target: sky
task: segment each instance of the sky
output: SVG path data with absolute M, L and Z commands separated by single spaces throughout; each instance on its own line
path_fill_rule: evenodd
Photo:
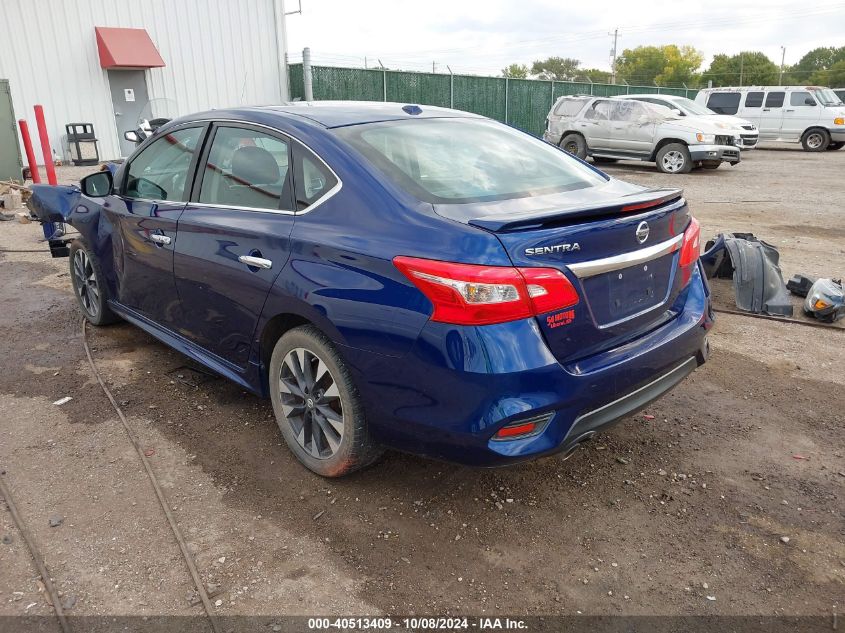
M 619 28 L 619 51 L 641 45 L 691 44 L 705 55 L 704 70 L 714 54 L 758 50 L 780 64 L 783 45 L 786 49 L 785 65 L 796 63 L 806 52 L 820 46 L 845 46 L 845 1 L 794 2 L 747 0 L 715 3 L 690 0 L 643 2 L 616 0 L 597 0 L 584 2 L 535 0 L 301 0 L 302 14 L 287 15 L 289 60 L 300 62 L 302 47 L 310 46 L 314 64 L 357 66 L 378 66 L 378 59 L 388 68 L 431 71 L 433 62 L 436 71 L 475 74 L 500 74 L 502 68 L 513 62 L 529 64 L 534 60 L 554 56 L 580 59 L 583 67 L 610 70 L 611 31 Z M 298 10 L 298 0 L 285 0 L 287 12 Z

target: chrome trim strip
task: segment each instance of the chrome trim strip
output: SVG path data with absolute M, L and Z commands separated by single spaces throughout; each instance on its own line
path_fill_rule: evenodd
M 681 234 L 668 240 L 643 249 L 605 258 L 590 261 L 566 264 L 570 271 L 577 277 L 582 279 L 624 268 L 645 263 L 678 250 L 685 235 Z

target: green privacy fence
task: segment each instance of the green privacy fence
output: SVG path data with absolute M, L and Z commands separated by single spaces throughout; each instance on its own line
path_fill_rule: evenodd
M 697 91 L 693 89 L 580 82 L 513 79 L 493 77 L 321 66 L 312 66 L 312 87 L 314 100 L 349 100 L 382 101 L 449 107 L 479 114 L 507 123 L 536 135 L 541 135 L 545 127 L 545 119 L 552 104 L 559 96 L 585 94 L 599 96 L 652 93 L 670 94 L 694 98 Z M 302 64 L 289 64 L 289 84 L 292 99 L 304 99 L 303 74 Z

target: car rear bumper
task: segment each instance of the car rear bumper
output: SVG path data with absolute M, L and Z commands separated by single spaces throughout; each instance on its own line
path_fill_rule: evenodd
M 740 162 L 740 148 L 735 146 L 709 145 L 689 145 L 690 154 L 693 161 L 710 161 L 717 160 L 725 162 L 734 163 Z
M 533 318 L 494 326 L 459 327 L 429 322 L 411 353 L 400 359 L 371 358 L 352 363 L 371 429 L 379 441 L 399 450 L 476 466 L 501 466 L 569 450 L 588 436 L 641 409 L 676 385 L 707 358 L 706 334 L 713 322 L 708 288 L 698 265 L 685 292 L 683 308 L 673 319 L 637 339 L 570 364 L 560 364 L 550 352 Z M 493 439 L 500 427 L 541 416 L 544 425 L 534 436 L 509 440 Z

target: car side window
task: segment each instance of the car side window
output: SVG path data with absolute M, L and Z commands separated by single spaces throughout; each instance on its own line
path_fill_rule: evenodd
M 758 108 L 762 107 L 764 93 L 761 91 L 756 91 L 754 92 L 748 92 L 746 96 L 745 103 L 745 108 Z
M 589 108 L 585 114 L 585 118 L 591 120 L 609 120 L 611 108 L 612 104 L 608 101 L 597 101 Z
M 732 115 L 738 112 L 741 94 L 737 92 L 717 92 L 710 95 L 707 104 L 708 108 L 720 114 L 727 114 Z
M 338 183 L 337 179 L 321 160 L 302 145 L 295 143 L 293 152 L 294 158 L 294 186 L 296 202 L 296 211 L 302 211 L 311 206 L 328 194 Z
M 766 108 L 779 108 L 783 106 L 785 96 L 785 92 L 780 91 L 778 92 L 768 92 L 766 96 L 765 105 Z
M 809 92 L 803 91 L 795 91 L 790 94 L 790 106 L 811 107 L 816 105 L 816 101 Z
M 642 104 L 635 101 L 620 100 L 614 104 L 610 114 L 610 120 L 626 122 L 635 122 L 646 113 Z
M 567 99 L 563 99 L 558 105 L 555 110 L 555 114 L 560 116 L 571 117 L 577 115 L 583 107 L 585 103 L 583 100 Z
M 222 206 L 271 210 L 293 210 L 289 169 L 289 144 L 285 140 L 253 129 L 238 127 L 219 126 L 216 130 L 209 152 L 201 171 L 202 179 L 198 202 Z
M 166 134 L 149 145 L 128 165 L 123 195 L 128 198 L 161 201 L 183 201 L 187 193 L 186 188 L 192 159 L 202 133 L 203 127 L 182 128 Z

